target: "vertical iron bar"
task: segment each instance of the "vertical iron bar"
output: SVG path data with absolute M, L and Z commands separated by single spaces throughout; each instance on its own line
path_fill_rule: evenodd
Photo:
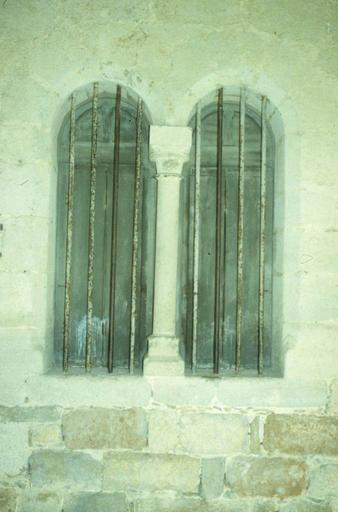
M 97 124 L 98 88 L 98 83 L 96 82 L 93 87 L 92 120 L 91 156 L 90 179 L 89 221 L 88 244 L 88 269 L 87 292 L 87 319 L 86 340 L 85 363 L 86 370 L 91 369 L 92 359 L 93 319 L 93 285 L 94 263 L 95 226 L 95 210 L 96 188 L 96 166 L 97 144 Z
M 198 311 L 198 304 L 199 254 L 200 219 L 200 183 L 201 161 L 201 115 L 200 106 L 198 103 L 196 108 L 195 147 L 195 173 L 194 208 L 194 229 L 193 252 L 193 311 L 192 334 L 192 370 L 195 374 L 197 363 L 197 333 Z
M 266 97 L 262 97 L 261 112 L 261 158 L 260 181 L 260 226 L 259 249 L 259 301 L 258 324 L 258 373 L 262 374 L 263 370 L 264 344 L 264 273 L 265 251 L 265 233 L 266 211 L 266 168 L 267 164 L 266 155 L 267 146 L 266 135 Z
M 218 375 L 219 372 L 219 359 L 220 337 L 220 294 L 221 284 L 220 280 L 221 274 L 221 258 L 222 236 L 222 160 L 223 138 L 223 90 L 221 87 L 218 91 L 217 120 L 217 164 L 216 187 L 216 222 L 215 245 L 215 287 L 214 310 L 214 335 L 213 358 L 213 372 Z
M 112 209 L 111 260 L 110 292 L 109 301 L 109 323 L 108 346 L 108 370 L 111 374 L 113 370 L 114 332 L 115 306 L 116 278 L 117 239 L 117 227 L 118 205 L 119 172 L 120 142 L 120 128 L 121 106 L 121 86 L 117 85 L 115 103 L 115 114 L 114 137 L 114 150 L 113 173 L 112 207 Z
M 141 155 L 142 133 L 143 101 L 139 98 L 137 108 L 136 131 L 136 153 L 135 172 L 134 195 L 133 229 L 132 252 L 132 274 L 131 297 L 131 308 L 130 331 L 130 347 L 129 368 L 130 374 L 134 374 L 135 356 L 136 318 L 137 314 L 137 269 L 139 246 L 139 236 L 142 193 L 141 186 Z
M 101 330 L 102 337 L 101 356 L 103 362 L 104 356 L 106 344 L 105 340 L 106 332 L 106 324 L 107 326 L 106 317 L 106 296 L 105 285 L 106 279 L 107 255 L 107 217 L 108 187 L 108 181 L 107 168 L 105 168 L 105 177 L 104 200 L 104 220 L 102 230 L 103 228 L 103 254 L 101 282 L 102 291 L 101 298 L 101 302 L 102 306 L 101 313 L 102 322 L 101 325 L 102 329 Z
M 236 316 L 236 343 L 235 366 L 236 371 L 240 370 L 241 347 L 242 310 L 243 268 L 243 241 L 244 219 L 244 178 L 245 160 L 244 156 L 245 146 L 245 136 L 246 94 L 244 90 L 241 90 L 240 101 L 240 119 L 239 142 L 239 166 L 238 189 L 238 204 L 237 247 L 237 293 Z
M 69 164 L 68 175 L 67 206 L 67 227 L 66 250 L 65 286 L 64 319 L 63 346 L 63 370 L 68 372 L 69 362 L 69 346 L 70 342 L 69 338 L 70 324 L 70 303 L 71 281 L 72 249 L 73 225 L 74 184 L 75 174 L 75 126 L 76 122 L 75 111 L 75 93 L 73 93 L 71 98 L 70 119 L 69 146 Z

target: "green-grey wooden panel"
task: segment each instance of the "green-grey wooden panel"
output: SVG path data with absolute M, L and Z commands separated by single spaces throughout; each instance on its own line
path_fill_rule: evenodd
M 92 353 L 94 366 L 106 366 L 108 337 L 110 276 L 111 265 L 113 160 L 114 148 L 114 97 L 100 96 L 98 104 L 98 141 L 96 177 L 95 226 L 93 301 L 93 342 Z M 136 142 L 136 107 L 128 105 L 122 100 L 117 236 L 116 291 L 114 335 L 114 368 L 119 371 L 127 371 L 129 362 L 129 346 L 131 299 L 131 274 Z M 84 366 L 86 328 L 89 207 L 89 181 L 91 142 L 91 101 L 77 107 L 75 158 L 76 162 L 74 196 L 73 245 L 71 273 L 70 366 Z M 148 123 L 144 118 L 142 152 L 142 185 L 144 196 L 142 207 L 141 242 L 138 256 L 139 278 L 138 305 L 138 324 L 135 348 L 135 367 L 140 371 L 146 347 L 146 339 L 152 328 L 155 221 L 156 188 L 153 166 L 149 164 L 148 151 Z M 57 363 L 61 362 L 62 349 L 64 297 L 66 218 L 67 207 L 66 202 L 68 163 L 69 152 L 68 143 L 69 123 L 66 118 L 59 136 L 58 158 L 59 162 L 55 309 L 55 354 Z
M 202 111 L 201 138 L 200 232 L 199 257 L 199 285 L 197 339 L 197 370 L 213 372 L 213 356 L 215 270 L 216 164 L 217 116 L 215 106 Z M 261 139 L 260 116 L 248 106 L 245 122 L 244 226 L 243 247 L 243 309 L 241 355 L 241 364 L 243 368 L 256 369 L 258 352 L 258 295 L 259 273 L 259 219 Z M 220 367 L 223 371 L 234 367 L 236 336 L 237 270 L 238 180 L 239 150 L 239 105 L 234 103 L 224 103 L 223 155 L 223 210 L 224 214 L 223 245 L 225 254 L 223 282 L 224 304 L 222 317 L 223 331 L 220 355 Z M 181 216 L 183 216 L 185 228 L 181 230 L 181 266 L 179 292 L 182 296 L 179 300 L 180 328 L 186 347 L 186 365 L 190 368 L 192 344 L 190 327 L 192 323 L 192 252 L 191 227 L 194 221 L 193 195 L 194 173 L 194 147 L 192 147 L 190 163 L 185 166 L 181 202 Z M 264 330 L 265 335 L 264 366 L 271 366 L 272 307 L 273 228 L 274 164 L 274 145 L 271 131 L 269 130 L 267 150 L 266 221 L 265 279 L 265 307 Z

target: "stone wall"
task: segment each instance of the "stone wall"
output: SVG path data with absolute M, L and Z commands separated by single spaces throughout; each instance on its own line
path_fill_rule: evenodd
M 251 512 L 332 511 L 338 503 L 338 418 L 330 406 L 327 410 L 315 409 L 306 413 L 300 409 L 287 412 L 275 412 L 263 408 L 259 411 L 210 405 L 198 406 L 173 404 L 168 395 L 162 403 L 150 397 L 149 403 L 142 407 L 119 408 L 89 407 L 71 408 L 51 406 L 31 407 L 0 407 L 2 441 L 8 450 L 1 460 L 2 487 L 0 494 L 1 510 L 23 512 L 51 511 L 78 512 L 92 511 L 143 512 L 224 511 Z
M 338 5 L 336 0 L 232 0 L 170 0 L 4 0 L 0 2 L 0 223 L 4 225 L 0 235 L 0 511 L 22 512 L 107 510 L 137 512 L 239 511 L 294 512 L 338 511 L 337 419 L 338 415 L 337 345 L 338 161 L 337 142 L 338 112 Z M 280 242 L 275 279 L 283 293 L 275 315 L 280 327 L 276 341 L 285 359 L 283 378 L 261 379 L 140 378 L 85 375 L 63 376 L 53 366 L 53 317 L 56 181 L 56 139 L 72 91 L 96 80 L 120 83 L 133 89 L 145 100 L 155 125 L 186 126 L 196 102 L 218 87 L 243 86 L 267 96 L 280 112 L 284 133 L 278 156 L 279 195 L 276 199 L 278 218 L 276 229 Z

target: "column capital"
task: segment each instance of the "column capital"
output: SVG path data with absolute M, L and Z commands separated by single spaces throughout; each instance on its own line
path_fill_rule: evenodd
M 150 127 L 150 138 L 149 142 L 150 152 L 150 159 L 156 163 L 157 173 L 158 176 L 181 176 L 183 163 L 188 162 L 192 140 L 192 129 L 189 127 L 165 126 L 156 126 L 154 125 Z

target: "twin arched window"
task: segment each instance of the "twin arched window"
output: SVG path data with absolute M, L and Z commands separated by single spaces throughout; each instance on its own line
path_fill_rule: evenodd
M 149 116 L 143 103 L 131 90 L 119 87 L 112 91 L 94 84 L 92 91 L 80 91 L 72 96 L 70 109 L 61 128 L 58 143 L 58 163 L 59 167 L 56 290 L 55 347 L 57 361 L 67 370 L 69 366 L 106 366 L 110 372 L 141 372 L 148 337 L 152 331 L 156 201 L 155 169 L 149 160 L 148 149 Z M 245 91 L 225 91 L 221 89 L 199 103 L 190 122 L 194 135 L 190 161 L 185 165 L 181 193 L 181 233 L 178 293 L 178 329 L 182 338 L 187 371 L 199 374 L 221 374 L 233 369 L 258 369 L 271 368 L 274 178 L 274 139 L 266 115 L 267 99 L 255 97 L 253 101 Z

